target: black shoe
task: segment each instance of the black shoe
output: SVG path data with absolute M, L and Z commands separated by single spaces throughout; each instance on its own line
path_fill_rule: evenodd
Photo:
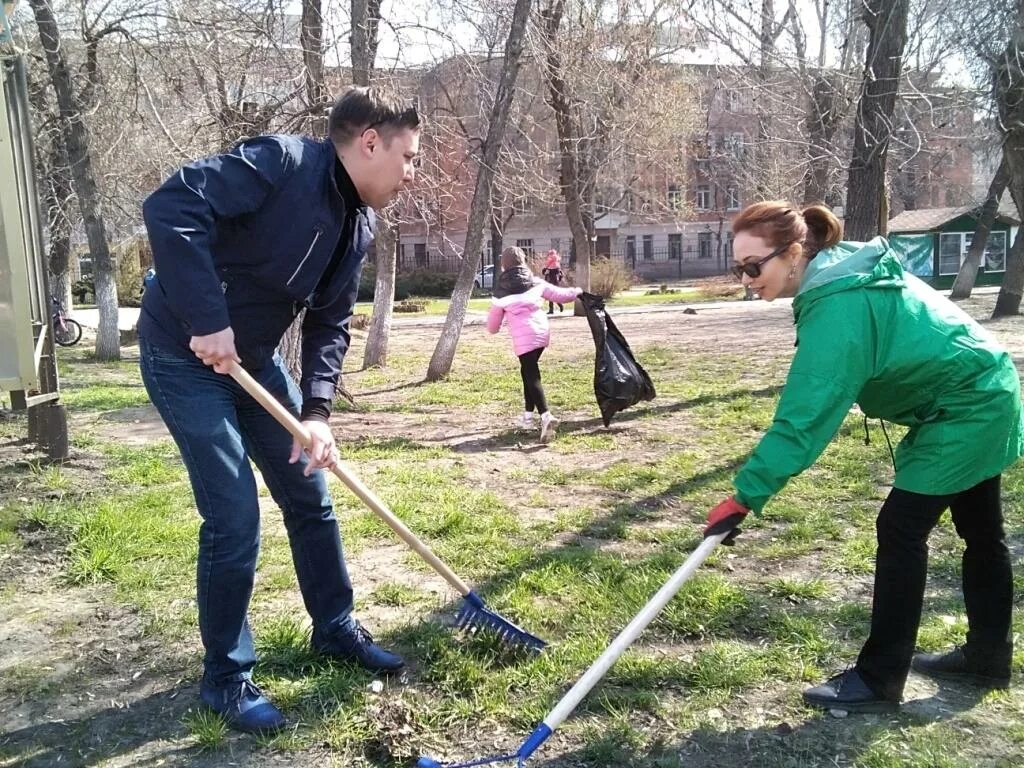
M 810 706 L 860 713 L 877 713 L 896 712 L 899 707 L 899 702 L 883 698 L 870 689 L 856 669 L 850 669 L 831 678 L 822 684 L 804 691 L 803 700 Z
M 989 654 L 983 654 L 971 650 L 969 646 L 957 646 L 951 652 L 930 654 L 916 653 L 912 659 L 911 668 L 918 673 L 935 678 L 962 682 L 987 688 L 1004 689 L 1009 687 L 1011 675 L 1010 668 L 1010 653 L 1005 651 Z
M 230 727 L 243 732 L 269 735 L 279 732 L 287 726 L 284 715 L 268 700 L 251 680 L 232 681 L 218 686 L 211 683 L 204 678 L 200 687 L 200 700 L 222 716 Z
M 315 630 L 312 639 L 313 649 L 326 656 L 343 661 L 354 661 L 367 670 L 378 672 L 393 672 L 403 668 L 406 664 L 401 657 L 376 645 L 370 633 L 357 622 L 353 621 L 351 625 L 327 638 L 321 637 Z

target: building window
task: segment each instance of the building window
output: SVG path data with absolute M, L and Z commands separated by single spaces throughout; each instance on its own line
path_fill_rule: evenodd
M 415 266 L 418 268 L 423 268 L 428 266 L 428 253 L 425 243 L 416 243 L 414 246 L 414 254 Z
M 711 172 L 711 161 L 706 158 L 700 158 L 696 160 L 696 173 L 705 177 L 710 176 Z
M 671 233 L 668 235 L 669 257 L 672 260 L 681 260 L 683 251 L 682 236 L 680 233 Z
M 990 232 L 983 257 L 982 264 L 986 272 L 1003 272 L 1006 268 L 1006 240 L 1007 234 L 1004 230 L 995 232 Z
M 742 159 L 744 152 L 744 135 L 739 133 L 734 133 L 726 137 L 726 151 L 736 160 Z
M 736 186 L 728 186 L 725 193 L 726 199 L 726 206 L 727 210 L 732 211 L 738 210 L 741 206 L 739 191 Z
M 712 256 L 712 232 L 702 232 L 698 234 L 698 258 L 703 259 L 710 259 Z
M 695 205 L 698 210 L 710 210 L 712 206 L 711 203 L 711 190 L 709 185 L 699 185 L 696 189 Z
M 403 243 L 399 245 L 397 269 L 399 270 L 403 269 L 405 265 L 406 261 L 406 244 Z
M 745 100 L 743 92 L 736 88 L 731 88 L 727 91 L 728 97 L 728 110 L 734 112 L 740 112 L 744 110 L 745 104 Z
M 534 247 L 534 243 L 533 239 L 516 239 L 516 246 L 521 249 L 522 249 L 528 258 L 532 258 L 535 254 Z
M 670 184 L 668 188 L 667 198 L 669 208 L 674 211 L 677 211 L 681 209 L 683 205 L 683 192 L 681 188 L 678 184 Z
M 653 260 L 654 256 L 653 241 L 653 235 L 643 235 L 642 245 L 643 251 L 643 260 Z
M 724 247 L 724 257 L 727 262 L 731 262 L 733 259 L 733 245 L 734 235 L 731 233 L 729 233 L 726 240 Z
M 625 255 L 626 259 L 635 264 L 636 258 L 636 236 L 630 235 L 625 237 Z

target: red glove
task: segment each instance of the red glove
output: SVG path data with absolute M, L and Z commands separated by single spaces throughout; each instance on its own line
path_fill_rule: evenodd
M 734 497 L 730 497 L 716 505 L 709 513 L 707 519 L 708 524 L 704 530 L 704 537 L 730 532 L 728 536 L 721 542 L 725 545 L 732 545 L 740 530 L 737 526 L 742 522 L 750 510 L 736 501 Z

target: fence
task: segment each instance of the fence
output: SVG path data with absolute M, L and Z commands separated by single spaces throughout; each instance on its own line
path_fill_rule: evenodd
M 668 247 L 646 247 L 642 240 L 639 247 L 616 250 L 606 254 L 599 254 L 597 258 L 610 258 L 627 267 L 642 281 L 667 281 L 707 277 L 726 274 L 732 261 L 731 246 L 724 238 L 719 249 L 714 239 L 692 238 L 678 241 Z M 423 247 L 415 249 L 407 245 L 403 256 L 400 249 L 397 269 L 401 274 L 416 270 L 425 270 L 442 273 L 456 273 L 463 263 L 461 256 Z M 563 266 L 573 267 L 573 258 L 563 254 Z

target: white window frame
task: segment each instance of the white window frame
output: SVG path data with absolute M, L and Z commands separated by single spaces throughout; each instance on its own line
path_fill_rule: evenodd
M 711 209 L 711 199 L 712 191 L 710 185 L 703 184 L 697 186 L 695 192 L 695 207 L 699 210 L 706 211 Z
M 973 232 L 945 232 L 939 234 L 939 252 L 938 275 L 943 276 L 953 276 L 957 275 L 969 251 L 973 237 Z M 1007 244 L 1007 233 L 1003 231 L 989 232 L 986 248 L 979 265 L 985 272 L 1004 273 L 1006 268 Z M 948 238 L 958 238 L 960 247 L 958 264 L 955 271 L 950 271 L 948 265 L 944 265 L 942 257 L 942 249 L 943 241 Z M 1001 237 L 1003 244 L 1003 266 L 999 269 L 991 269 L 988 265 L 989 244 L 994 237 Z
M 698 259 L 702 259 L 706 260 L 713 258 L 713 247 L 712 232 L 700 232 L 698 235 Z
M 684 199 L 684 192 L 681 186 L 677 184 L 670 184 L 667 191 L 667 199 L 668 205 L 671 210 L 679 210 L 683 207 Z
M 516 246 L 522 250 L 523 250 L 527 257 L 532 258 L 535 254 L 534 245 L 534 241 L 532 238 L 516 239 Z
M 731 211 L 739 210 L 741 206 L 741 201 L 738 187 L 734 185 L 726 186 L 725 194 L 726 200 L 726 210 Z

